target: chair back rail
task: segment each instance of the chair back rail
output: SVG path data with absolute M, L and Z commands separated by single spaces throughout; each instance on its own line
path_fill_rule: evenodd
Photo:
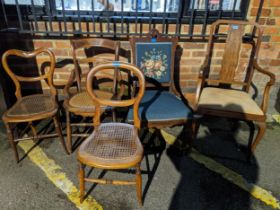
M 50 93 L 54 96 L 58 93 L 57 92 L 53 84 L 53 75 L 55 68 L 55 56 L 51 50 L 43 48 L 39 48 L 34 51 L 30 52 L 13 49 L 7 51 L 3 54 L 2 58 L 2 62 L 4 69 L 14 82 L 16 89 L 15 94 L 17 98 L 18 99 L 22 97 L 21 91 L 21 87 L 20 82 L 35 82 L 39 81 L 46 80 L 48 85 L 50 89 Z M 50 66 L 48 71 L 42 72 L 40 76 L 32 77 L 28 77 L 16 75 L 10 68 L 8 62 L 8 57 L 11 56 L 17 56 L 22 58 L 26 58 L 26 59 L 35 57 L 43 53 L 44 53 L 48 55 Z
M 86 85 L 87 90 L 89 94 L 92 98 L 95 104 L 94 126 L 99 126 L 100 124 L 100 118 L 102 110 L 101 106 L 123 107 L 127 107 L 133 105 L 134 124 L 139 130 L 140 128 L 140 120 L 138 111 L 140 102 L 144 94 L 145 86 L 145 81 L 143 73 L 139 69 L 139 68 L 131 64 L 115 61 L 117 62 L 110 62 L 102 64 L 99 65 L 95 67 L 88 73 Z M 139 90 L 136 96 L 133 98 L 125 100 L 112 100 L 99 98 L 94 92 L 92 85 L 95 79 L 96 79 L 95 75 L 99 72 L 109 69 L 116 69 L 117 67 L 118 71 L 120 69 L 124 69 L 131 72 L 134 76 L 138 78 L 139 86 Z

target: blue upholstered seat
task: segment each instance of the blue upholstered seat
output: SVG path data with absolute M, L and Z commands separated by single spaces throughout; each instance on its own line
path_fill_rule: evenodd
M 187 119 L 192 118 L 192 110 L 187 106 L 178 98 L 173 94 L 166 91 L 147 90 L 143 97 L 139 107 L 139 111 L 140 119 L 143 121 L 153 122 L 154 121 L 162 121 Z M 129 122 L 133 121 L 133 117 L 132 106 L 129 110 L 127 118 Z

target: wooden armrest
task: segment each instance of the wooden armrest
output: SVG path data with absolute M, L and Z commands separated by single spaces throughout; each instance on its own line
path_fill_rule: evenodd
M 69 97 L 70 97 L 70 91 L 69 91 L 71 86 L 74 84 L 75 78 L 76 77 L 75 73 L 75 69 L 72 69 L 68 80 L 63 90 L 64 94 Z
M 259 66 L 256 60 L 254 60 L 253 65 L 254 69 L 255 69 L 261 73 L 262 73 L 270 77 L 270 81 L 267 82 L 263 93 L 263 97 L 262 101 L 261 108 L 264 113 L 266 113 L 268 104 L 269 94 L 271 86 L 275 84 L 275 76 L 274 74 L 270 72 L 265 70 Z

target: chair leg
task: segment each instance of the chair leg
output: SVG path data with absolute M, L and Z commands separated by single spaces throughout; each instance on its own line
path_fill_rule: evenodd
M 18 164 L 19 160 L 19 157 L 17 149 L 16 144 L 14 141 L 14 138 L 13 133 L 10 127 L 9 123 L 5 122 L 4 122 L 7 132 L 7 134 L 8 140 L 14 152 L 15 158 Z
M 257 126 L 258 124 L 259 129 L 255 139 L 251 146 L 251 153 L 252 155 L 255 150 L 257 145 L 258 145 L 264 134 L 266 129 L 266 122 L 264 121 L 259 121 L 261 122 L 256 122 Z
M 69 153 L 71 154 L 72 152 L 72 131 L 71 127 L 70 112 L 68 111 L 66 111 L 66 121 L 67 137 L 67 148 Z
M 140 165 L 139 163 L 136 167 L 136 184 L 137 196 L 139 205 L 142 207 L 143 203 L 142 202 L 142 179 L 140 167 Z
M 60 124 L 59 120 L 57 116 L 54 116 L 53 119 L 56 131 L 59 137 L 61 143 L 66 153 L 69 154 L 69 153 L 67 149 L 64 141 L 64 137 L 63 137 Z
M 80 202 L 81 204 L 84 200 L 85 183 L 84 179 L 85 175 L 85 170 L 84 172 L 85 167 L 86 166 L 81 163 L 79 163 L 79 174 L 80 190 Z

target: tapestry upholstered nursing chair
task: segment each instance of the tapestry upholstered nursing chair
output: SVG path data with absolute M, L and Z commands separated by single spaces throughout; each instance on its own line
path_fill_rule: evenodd
M 67 151 L 61 129 L 58 115 L 57 92 L 53 85 L 53 75 L 55 67 L 55 55 L 48 49 L 41 48 L 31 52 L 28 52 L 12 49 L 5 52 L 2 58 L 2 63 L 5 70 L 14 82 L 16 90 L 15 93 L 17 100 L 15 104 L 4 113 L 2 118 L 6 128 L 8 136 L 8 139 L 14 151 L 16 161 L 19 162 L 19 155 L 17 149 L 17 143 L 20 141 L 33 139 L 36 140 L 44 138 L 50 138 L 58 136 L 66 152 Z M 16 56 L 25 59 L 30 59 L 39 55 L 44 55 L 49 66 L 45 73 L 38 76 L 21 76 L 15 73 L 10 67 L 10 62 L 9 58 Z M 29 83 L 33 82 L 44 82 L 49 86 L 50 94 L 34 94 L 26 96 L 22 96 L 21 89 L 21 82 Z M 38 121 L 49 118 L 52 119 L 54 123 L 56 134 L 44 133 L 37 132 L 36 127 L 33 123 L 34 121 Z M 17 136 L 20 138 L 16 138 L 15 131 L 11 125 L 14 124 L 18 125 L 20 123 L 24 123 L 28 125 Z M 30 128 L 33 136 L 29 137 L 27 134 Z M 25 75 L 29 75 L 28 71 Z
M 211 27 L 205 62 L 200 72 L 196 97 L 197 103 L 197 113 L 201 115 L 208 115 L 224 117 L 242 120 L 247 122 L 253 126 L 252 121 L 258 125 L 259 129 L 254 141 L 250 140 L 248 145 L 249 153 L 247 154 L 252 154 L 265 132 L 266 126 L 266 112 L 268 104 L 269 94 L 270 87 L 275 83 L 275 76 L 271 73 L 261 68 L 257 63 L 259 50 L 262 38 L 262 29 L 258 24 L 245 21 L 217 20 Z M 263 98 L 260 106 L 254 101 L 249 93 L 249 89 L 252 84 L 253 73 L 256 71 L 270 78 L 266 85 L 263 94 Z M 223 42 L 222 41 L 226 42 L 221 61 L 221 66 L 218 72 L 211 68 L 211 60 L 215 43 Z M 255 31 L 255 37 L 251 35 Z M 218 31 L 223 30 L 223 34 Z M 197 129 L 200 127 L 198 122 Z
M 78 149 L 77 157 L 80 164 L 80 169 L 79 174 L 80 184 L 81 202 L 84 200 L 85 181 L 102 184 L 131 185 L 136 185 L 138 201 L 141 206 L 142 204 L 142 181 L 140 167 L 140 163 L 143 157 L 143 148 L 138 136 L 138 131 L 140 128 L 140 120 L 138 114 L 139 104 L 144 93 L 145 87 L 145 81 L 144 76 L 140 70 L 135 66 L 131 64 L 119 62 L 110 62 L 98 65 L 90 71 L 87 77 L 87 90 L 95 104 L 94 127 L 95 128 L 92 134 L 82 143 Z M 129 99 L 116 100 L 99 98 L 96 90 L 92 88 L 93 81 L 97 73 L 109 69 L 113 69 L 116 68 L 130 72 L 138 78 L 139 86 L 138 95 Z M 87 166 L 109 170 L 135 168 L 136 170 L 136 177 L 135 181 L 122 181 L 116 180 L 96 179 L 85 177 L 85 166 Z M 134 125 L 125 123 L 113 122 L 101 123 L 100 117 L 102 113 L 102 106 L 123 107 L 133 106 L 133 113 Z
M 176 36 L 171 38 L 162 36 L 156 29 L 152 29 L 146 37 L 131 37 L 130 41 L 133 58 L 133 63 L 143 71 L 147 83 L 145 93 L 139 108 L 139 113 L 142 126 L 148 128 L 155 128 L 157 132 L 162 128 L 177 125 L 184 125 L 192 119 L 192 111 L 187 104 L 180 99 L 180 95 L 175 86 L 174 77 L 174 73 L 175 53 L 177 46 L 177 40 Z M 132 114 L 132 109 L 130 109 L 128 113 L 128 121 L 133 121 Z
M 72 141 L 72 137 L 87 137 L 88 133 L 79 130 L 79 128 L 89 129 L 92 127 L 92 123 L 85 121 L 86 117 L 93 117 L 95 107 L 85 88 L 85 78 L 90 69 L 99 64 L 109 61 L 119 60 L 119 55 L 120 43 L 116 41 L 98 38 L 89 38 L 83 39 L 71 40 L 73 51 L 74 70 L 73 70 L 68 83 L 65 88 L 66 93 L 69 97 L 65 100 L 63 105 L 66 112 L 67 140 L 67 147 L 69 152 L 71 153 L 73 148 Z M 111 98 L 113 95 L 117 86 L 117 81 L 121 76 L 114 73 L 104 71 L 105 77 L 106 79 L 103 78 L 104 75 L 95 75 L 100 79 L 95 83 L 97 89 L 96 92 L 101 96 L 107 98 Z M 76 82 L 78 91 L 75 94 L 71 93 L 70 88 Z M 73 116 L 82 116 L 84 120 L 79 120 L 73 123 Z M 119 92 L 121 96 L 122 91 Z

